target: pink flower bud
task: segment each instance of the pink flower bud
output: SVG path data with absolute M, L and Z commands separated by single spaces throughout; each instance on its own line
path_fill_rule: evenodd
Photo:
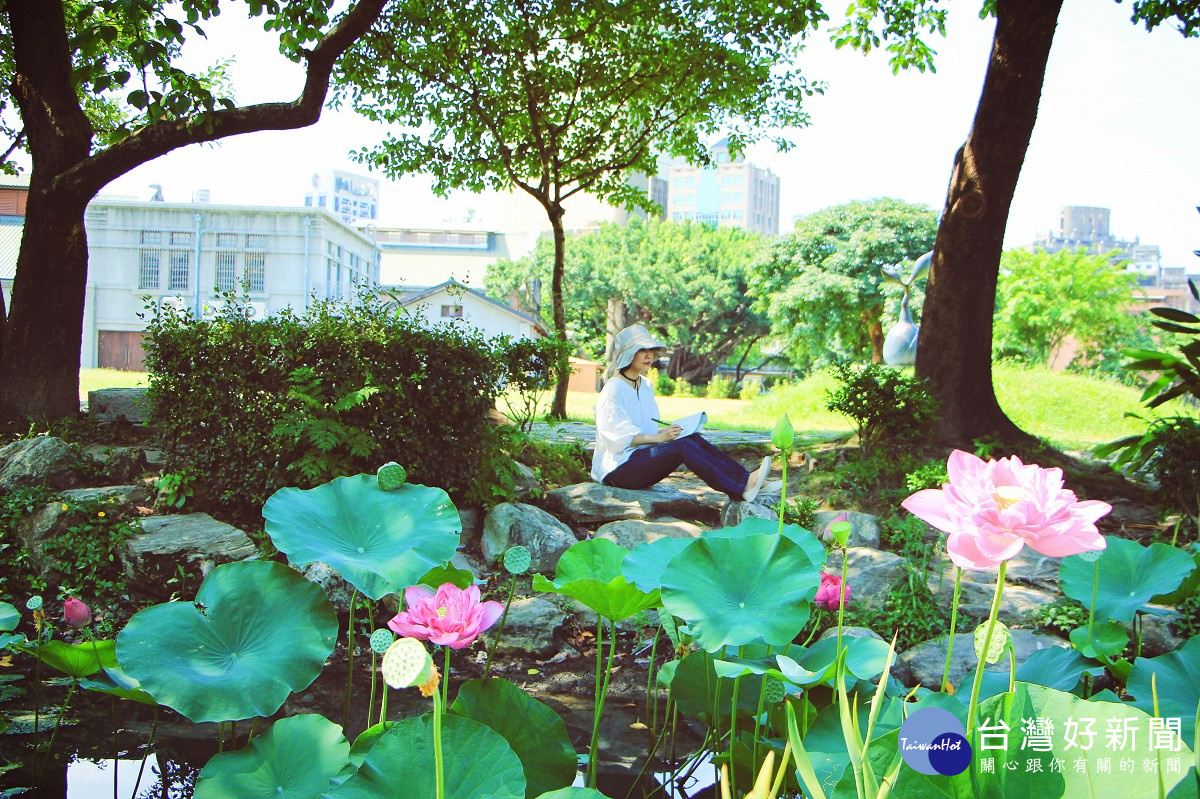
M 839 609 L 843 601 L 848 602 L 850 594 L 850 586 L 843 583 L 841 577 L 829 574 L 821 574 L 820 585 L 814 599 L 814 603 L 820 607 L 828 610 L 835 611 Z
M 63 612 L 64 621 L 69 625 L 76 628 L 80 628 L 88 625 L 91 621 L 91 615 L 90 610 L 86 604 L 80 600 L 73 597 L 69 597 L 64 601 Z

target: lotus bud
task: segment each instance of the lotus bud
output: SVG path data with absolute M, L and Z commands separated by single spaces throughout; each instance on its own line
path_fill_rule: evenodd
M 73 597 L 69 597 L 64 601 L 63 612 L 64 621 L 69 625 L 76 628 L 81 628 L 91 623 L 91 615 L 90 610 L 87 605 L 80 600 Z
M 784 414 L 778 421 L 772 432 L 771 437 L 772 444 L 779 449 L 786 451 L 792 448 L 794 441 L 794 430 L 787 414 Z

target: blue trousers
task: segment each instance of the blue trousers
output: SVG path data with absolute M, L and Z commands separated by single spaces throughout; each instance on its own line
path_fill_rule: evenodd
M 734 500 L 741 500 L 749 478 L 749 471 L 698 433 L 694 434 L 658 444 L 640 447 L 634 450 L 629 459 L 606 476 L 602 482 L 607 485 L 629 489 L 645 489 L 657 483 L 674 471 L 682 463 L 712 488 L 727 494 Z

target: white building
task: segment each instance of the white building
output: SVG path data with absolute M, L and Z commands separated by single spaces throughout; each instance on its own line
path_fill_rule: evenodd
M 325 170 L 314 173 L 311 179 L 313 191 L 305 194 L 304 207 L 325 208 L 349 223 L 359 220 L 377 220 L 379 215 L 380 180 L 337 170 Z
M 208 205 L 201 203 L 132 202 L 98 199 L 90 204 L 85 216 L 89 242 L 89 262 L 81 361 L 82 367 L 143 368 L 142 335 L 146 301 L 201 313 L 213 313 L 217 289 L 248 295 L 254 313 L 265 316 L 286 307 L 305 308 L 310 297 L 337 299 L 351 297 L 355 284 L 378 284 L 378 250 L 368 236 L 323 209 Z
M 452 280 L 477 288 L 483 288 L 487 267 L 498 260 L 521 257 L 510 252 L 508 237 L 502 233 L 478 229 L 381 227 L 369 229 L 379 247 L 381 255 L 380 282 L 385 285 L 402 287 L 433 286 Z
M 667 160 L 659 163 L 664 167 L 668 183 L 666 218 L 673 221 L 689 220 L 718 227 L 734 227 L 766 235 L 775 235 L 779 233 L 780 178 L 768 169 L 758 167 L 746 161 L 743 156 L 731 157 L 727 139 L 723 139 L 711 148 L 712 165 L 706 166 L 691 165 L 680 159 Z
M 480 290 L 471 288 L 456 281 L 450 280 L 441 284 L 423 288 L 415 288 L 398 295 L 399 304 L 410 313 L 432 325 L 440 322 L 465 324 L 480 329 L 488 338 L 500 335 L 529 338 L 543 337 L 548 334 L 540 320 L 516 310 L 504 302 L 488 297 Z

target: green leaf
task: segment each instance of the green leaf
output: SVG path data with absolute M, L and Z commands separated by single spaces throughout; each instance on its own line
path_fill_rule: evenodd
M 651 542 L 639 544 L 627 555 L 622 566 L 622 574 L 630 582 L 637 586 L 640 590 L 648 592 L 660 589 L 662 573 L 671 559 L 695 540 L 664 537 Z
M 578 787 L 568 787 L 542 794 L 536 799 L 608 799 L 605 795 L 593 789 Z
M 1200 542 L 1193 542 L 1187 550 L 1192 554 L 1195 567 L 1177 589 L 1168 593 L 1157 595 L 1151 598 L 1151 603 L 1175 606 L 1195 593 L 1200 586 Z
M 445 563 L 434 567 L 420 579 L 419 584 L 435 588 L 439 588 L 442 584 L 450 583 L 461 589 L 466 589 L 475 582 L 475 575 L 468 570 L 457 568 L 449 563 Z
M 125 674 L 117 663 L 104 669 L 104 674 L 80 680 L 80 686 L 88 690 L 136 702 L 142 704 L 153 705 L 157 704 L 151 696 L 141 689 L 139 682 Z
M 534 575 L 532 584 L 535 591 L 556 593 L 573 597 L 594 611 L 600 616 L 615 622 L 628 618 L 646 609 L 660 604 L 659 591 L 644 592 L 628 582 L 621 574 L 622 564 L 628 551 L 611 541 L 604 539 L 590 539 L 575 544 L 562 555 L 557 565 L 555 581 L 550 581 L 540 574 Z
M 1071 630 L 1069 637 L 1072 644 L 1084 657 L 1096 659 L 1101 657 L 1110 658 L 1119 654 L 1129 642 L 1129 636 L 1124 626 L 1118 622 L 1095 622 L 1090 633 L 1091 639 L 1089 644 L 1089 629 L 1087 624 Z
M 710 537 L 695 540 L 670 561 L 662 576 L 662 601 L 668 611 L 687 622 L 693 639 L 706 651 L 713 652 L 725 646 L 737 646 L 760 640 L 774 646 L 787 645 L 803 628 L 810 615 L 810 603 L 819 585 L 820 568 L 803 548 L 785 536 L 773 534 L 755 534 L 730 538 Z
M 58 640 L 51 640 L 45 644 L 26 650 L 32 655 L 53 668 L 76 679 L 92 675 L 107 667 L 117 666 L 114 641 L 110 640 L 82 642 L 70 645 Z
M 1096 595 L 1095 616 L 1097 620 L 1132 621 L 1137 611 L 1154 597 L 1176 590 L 1195 567 L 1195 562 L 1189 554 L 1165 544 L 1153 544 L 1146 548 L 1136 542 L 1106 535 L 1107 546 L 1098 561 L 1099 585 Z M 1089 608 L 1096 583 L 1094 564 L 1086 562 L 1078 556 L 1070 556 L 1062 560 L 1059 574 L 1062 593 Z
M 484 724 L 505 739 L 521 761 L 527 785 L 525 796 L 531 799 L 544 792 L 569 786 L 574 779 L 577 769 L 577 757 L 563 720 L 556 712 L 507 680 L 497 678 L 488 680 L 474 679 L 461 686 L 450 712 Z
M 394 491 L 381 491 L 373 474 L 336 479 L 311 491 L 285 487 L 270 497 L 262 509 L 267 531 L 277 549 L 287 554 L 290 561 L 298 566 L 319 560 L 340 573 L 345 580 L 373 600 L 417 584 L 430 569 L 450 560 L 459 545 L 460 517 L 444 490 L 407 483 Z
M 389 725 L 367 753 L 359 770 L 338 787 L 328 792 L 328 799 L 393 799 L 400 794 L 406 797 L 431 797 L 436 796 L 432 717 L 411 717 Z M 521 761 L 501 736 L 484 725 L 467 718 L 447 714 L 442 724 L 445 799 L 525 799 L 526 784 Z
M 5 602 L 0 602 L 0 632 L 7 632 L 15 629 L 20 619 L 20 613 L 12 604 Z
M 1195 747 L 1195 730 L 1197 706 L 1200 701 L 1200 635 L 1192 638 L 1177 650 L 1154 658 L 1136 658 L 1127 680 L 1126 691 L 1135 698 L 1136 706 L 1152 713 L 1154 709 L 1151 682 L 1153 677 L 1158 697 L 1159 714 L 1166 719 L 1176 717 L 1182 719 L 1182 737 L 1189 747 Z
M 243 750 L 218 753 L 202 768 L 195 788 L 195 799 L 312 799 L 330 787 L 330 780 L 347 764 L 350 748 L 339 726 L 319 715 L 304 714 L 277 720 L 265 734 L 255 736 Z
M 153 606 L 135 614 L 117 637 L 117 658 L 124 670 L 161 704 L 171 707 L 194 722 L 235 720 L 275 713 L 292 692 L 302 690 L 314 681 L 332 652 L 338 629 L 337 616 L 322 589 L 282 563 L 247 561 L 222 565 L 213 570 L 200 586 L 195 603 L 176 602 Z

